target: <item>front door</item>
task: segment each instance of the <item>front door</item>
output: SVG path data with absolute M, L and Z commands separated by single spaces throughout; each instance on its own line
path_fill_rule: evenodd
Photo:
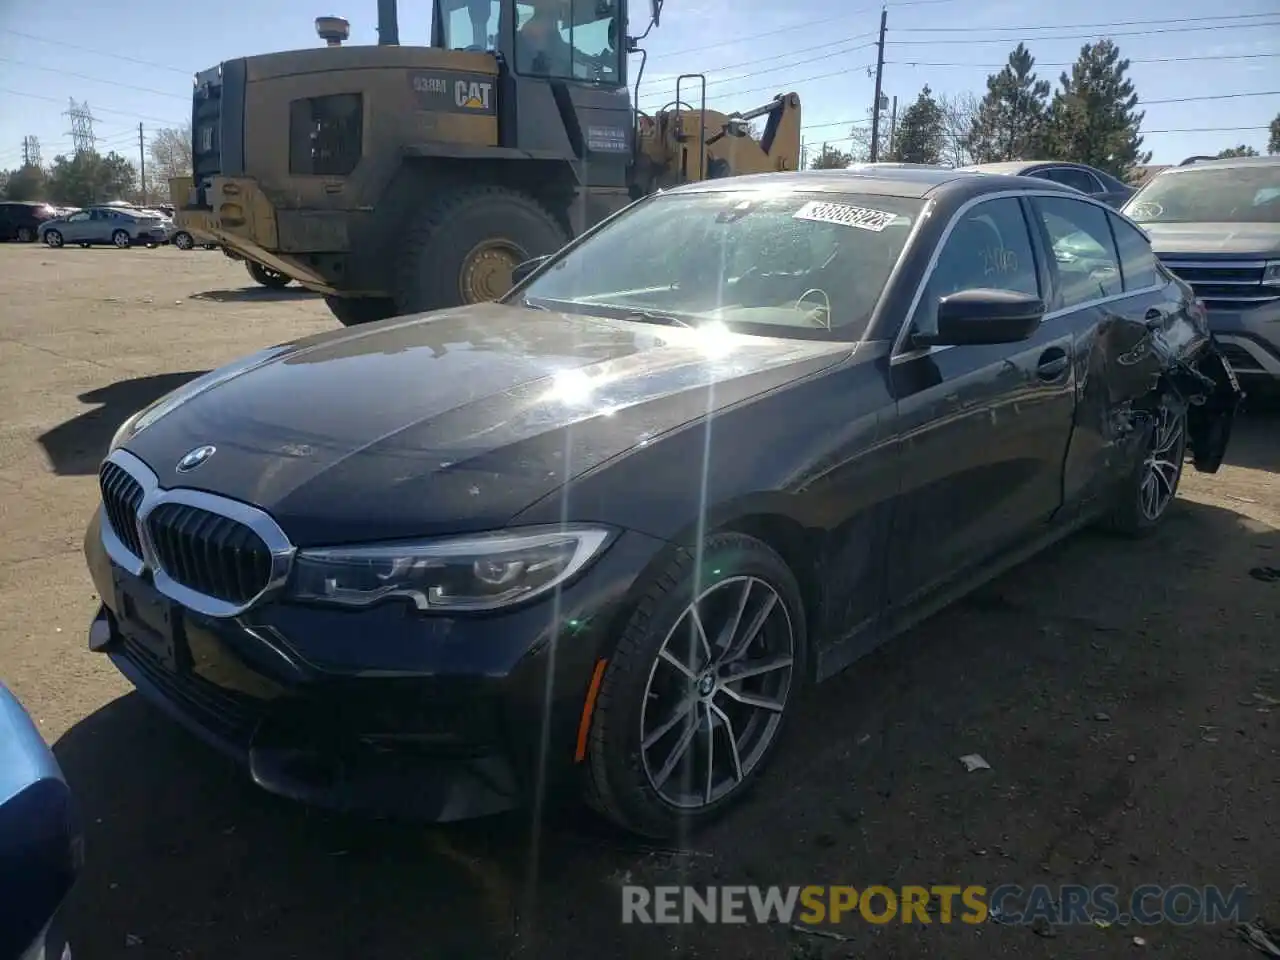
M 65 241 L 84 242 L 88 240 L 91 226 L 90 213 L 86 211 L 78 211 L 70 216 L 58 229 L 62 234 Z
M 913 603 L 951 579 L 1041 531 L 1062 503 L 1062 469 L 1074 415 L 1073 339 L 1069 328 L 1050 320 L 1023 342 L 1001 345 L 959 346 L 912 350 L 907 339 L 890 362 L 897 412 L 901 488 L 890 545 L 889 586 L 893 606 Z M 1016 196 L 985 200 L 957 215 L 910 323 L 918 330 L 934 329 L 938 298 L 966 288 L 997 288 L 1046 297 L 1047 272 L 1037 256 L 1024 205 Z

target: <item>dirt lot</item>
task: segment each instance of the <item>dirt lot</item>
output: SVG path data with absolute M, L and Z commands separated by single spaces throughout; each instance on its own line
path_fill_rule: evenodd
M 83 527 L 96 503 L 95 467 L 115 426 L 130 412 L 190 377 L 246 352 L 333 325 L 321 302 L 306 293 L 255 288 L 242 268 L 211 251 L 48 250 L 0 245 L 0 508 L 0 676 L 32 710 L 87 810 L 88 867 L 71 904 L 76 958 L 430 958 L 627 956 L 704 958 L 1161 956 L 1194 958 L 1259 956 L 1224 927 L 1070 928 L 1046 937 L 1024 927 L 842 924 L 843 941 L 796 934 L 784 927 L 622 928 L 618 883 L 888 884 L 1081 882 L 1249 885 L 1252 911 L 1280 923 L 1280 711 L 1263 698 L 1280 696 L 1280 584 L 1249 575 L 1255 567 L 1280 567 L 1280 420 L 1250 417 L 1240 428 L 1226 468 L 1214 478 L 1188 473 L 1176 512 L 1155 539 L 1129 544 L 1086 533 L 987 587 L 816 691 L 790 730 L 788 748 L 752 801 L 679 854 L 627 843 L 576 812 L 532 832 L 523 816 L 444 829 L 359 822 L 318 814 L 261 794 L 215 756 L 145 706 L 104 659 L 87 653 L 84 633 L 96 601 L 79 553 Z M 994 770 L 966 774 L 956 758 L 976 751 Z

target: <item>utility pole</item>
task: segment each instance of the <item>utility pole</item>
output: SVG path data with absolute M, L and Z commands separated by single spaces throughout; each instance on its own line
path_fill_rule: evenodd
M 141 194 L 140 201 L 145 204 L 148 200 L 146 185 L 145 150 L 145 146 L 143 126 L 142 122 L 139 122 L 138 129 L 138 140 L 140 164 L 139 168 L 140 172 L 140 190 Z
M 893 155 L 896 133 L 896 123 L 898 99 L 896 95 L 892 98 L 892 105 L 888 151 L 891 157 Z
M 33 135 L 24 136 L 22 144 L 23 162 L 24 167 L 39 167 L 41 164 L 41 153 L 39 139 Z
M 69 134 L 73 141 L 74 154 L 90 153 L 95 151 L 96 144 L 96 138 L 93 132 L 93 118 L 87 103 L 78 104 L 71 98 L 69 110 L 64 114 L 70 118 L 72 128 Z
M 884 61 L 884 52 L 887 17 L 887 8 L 882 8 L 880 20 L 879 37 L 877 44 L 877 61 L 875 77 L 875 86 L 872 117 L 873 128 L 871 136 L 870 155 L 870 162 L 877 162 L 879 158 L 879 121 L 881 113 L 882 85 Z

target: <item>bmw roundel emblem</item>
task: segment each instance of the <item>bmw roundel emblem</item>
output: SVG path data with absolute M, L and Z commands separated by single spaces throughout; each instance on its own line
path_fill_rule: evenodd
M 179 460 L 176 468 L 178 472 L 188 472 L 200 466 L 210 459 L 216 451 L 216 447 L 212 445 L 203 445 L 190 451 Z

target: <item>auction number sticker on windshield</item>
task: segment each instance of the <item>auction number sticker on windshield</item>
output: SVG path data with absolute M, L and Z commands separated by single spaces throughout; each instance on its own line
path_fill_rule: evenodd
M 837 224 L 876 232 L 880 232 L 897 219 L 897 214 L 836 202 L 812 201 L 806 203 L 793 215 L 793 219 L 807 220 Z

